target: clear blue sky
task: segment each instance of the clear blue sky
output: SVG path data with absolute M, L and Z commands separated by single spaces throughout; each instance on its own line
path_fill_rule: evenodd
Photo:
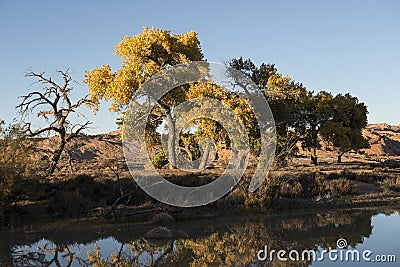
M 172 33 L 184 33 L 190 30 L 198 32 L 205 58 L 210 61 L 219 62 L 240 56 L 251 59 L 256 63 L 275 63 L 279 71 L 292 77 L 314 91 L 326 90 L 335 94 L 349 92 L 357 97 L 369 107 L 369 123 L 386 122 L 400 125 L 400 1 L 204 1 L 109 1 L 10 1 L 0 1 L 0 29 L 1 33 L 0 52 L 1 77 L 0 82 L 0 118 L 8 121 L 17 116 L 14 108 L 18 102 L 17 96 L 28 92 L 31 81 L 23 75 L 30 68 L 36 71 L 43 70 L 50 74 L 59 69 L 71 68 L 74 80 L 82 82 L 84 71 L 103 64 L 110 64 L 115 71 L 121 64 L 113 54 L 113 48 L 123 36 L 141 33 L 143 25 L 172 30 Z M 105 103 L 96 117 L 86 112 L 94 123 L 92 133 L 115 130 L 115 116 L 108 112 L 109 105 Z M 87 88 L 83 85 L 76 85 L 76 92 L 79 96 L 87 94 Z

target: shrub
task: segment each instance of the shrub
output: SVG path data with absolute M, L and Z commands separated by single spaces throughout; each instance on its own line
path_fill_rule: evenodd
M 274 197 L 280 197 L 293 198 L 306 197 L 311 198 L 316 196 L 320 196 L 325 194 L 325 179 L 316 173 L 308 173 L 294 174 L 290 174 L 276 175 L 272 175 L 268 180 L 269 186 L 271 189 Z
M 78 174 L 80 175 L 76 175 L 72 180 L 71 178 L 70 187 L 70 191 L 75 190 L 81 194 L 84 197 L 92 198 L 94 196 L 95 188 L 96 190 L 96 185 L 93 177 L 85 174 Z
M 262 208 L 271 207 L 273 203 L 273 198 L 272 195 L 274 194 L 269 191 L 270 187 L 264 181 L 261 185 L 257 190 L 253 192 L 249 192 L 248 189 L 250 182 L 250 176 L 245 176 L 245 178 L 240 181 L 238 185 L 237 192 L 231 196 L 232 200 L 233 200 L 233 204 L 242 204 L 243 202 L 246 208 L 254 209 L 258 209 Z
M 246 197 L 246 193 L 248 192 L 243 192 L 243 190 L 241 190 L 237 188 L 238 189 L 235 189 L 230 193 L 229 198 L 230 203 L 234 205 L 241 205 L 245 203 Z
M 303 188 L 300 182 L 298 181 L 294 181 L 296 182 L 289 183 L 285 182 L 281 185 L 280 190 L 280 196 L 285 197 L 292 197 L 297 198 L 302 196 L 303 194 Z
M 77 216 L 84 211 L 85 211 L 91 207 L 91 202 L 89 198 L 82 196 L 82 194 L 77 191 L 58 191 L 53 198 L 49 199 L 48 207 L 49 211 L 61 217 L 73 217 Z
M 333 180 L 328 183 L 327 188 L 331 195 L 332 196 L 343 196 L 350 195 L 354 192 L 354 188 L 352 182 L 344 178 L 341 178 L 337 180 Z
M 33 161 L 30 157 L 31 143 L 26 138 L 26 136 L 22 126 L 18 123 L 10 124 L 7 127 L 4 122 L 0 120 L 0 203 L 0 224 L 4 224 L 9 212 L 10 204 L 15 197 L 14 190 L 14 186 L 19 183 L 23 178 L 30 177 L 33 173 Z

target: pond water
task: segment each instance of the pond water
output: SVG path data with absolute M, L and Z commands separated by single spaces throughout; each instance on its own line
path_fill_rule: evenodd
M 396 210 L 379 211 L 351 210 L 340 211 L 296 212 L 265 215 L 255 214 L 228 216 L 221 218 L 207 219 L 179 222 L 166 225 L 173 233 L 172 239 L 146 239 L 146 232 L 155 225 L 122 224 L 103 229 L 99 226 L 67 227 L 50 231 L 33 231 L 29 230 L 6 232 L 0 232 L 0 266 L 94 266 L 114 266 L 111 264 L 122 263 L 118 266 L 399 266 L 400 258 L 400 215 Z

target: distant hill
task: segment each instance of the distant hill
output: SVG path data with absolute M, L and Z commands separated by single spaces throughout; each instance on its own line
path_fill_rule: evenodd
M 77 169 L 84 171 L 99 171 L 103 172 L 108 170 L 112 174 L 114 168 L 119 168 L 126 169 L 126 165 L 121 143 L 119 131 L 114 131 L 109 133 L 97 135 L 82 135 L 69 145 L 69 149 L 70 153 L 64 153 L 61 161 L 59 173 L 69 172 L 69 161 Z M 363 130 L 363 134 L 368 140 L 370 144 L 370 148 L 361 150 L 365 155 L 372 156 L 400 156 L 400 125 L 394 126 L 383 123 L 381 124 L 370 124 Z M 36 152 L 34 156 L 39 160 L 43 160 L 52 155 L 45 151 L 54 148 L 57 140 L 53 137 L 39 141 L 36 146 Z M 320 140 L 319 152 L 320 156 L 335 157 L 335 153 L 332 148 L 322 140 Z M 138 147 L 132 146 L 132 153 L 136 153 L 137 157 L 143 159 L 147 154 Z M 307 154 L 307 151 L 302 151 L 301 154 Z
M 369 155 L 375 155 L 380 156 L 384 155 L 393 156 L 400 156 L 400 125 L 395 126 L 384 123 L 381 124 L 369 124 L 363 131 L 363 135 L 367 138 L 371 148 L 367 149 L 362 149 Z
M 370 156 L 400 156 L 400 125 L 395 126 L 386 124 L 385 122 L 380 124 L 370 124 L 365 127 L 362 131 L 363 136 L 367 139 L 370 145 L 370 148 L 360 150 L 363 154 Z M 330 157 L 335 156 L 329 154 L 334 154 L 334 147 L 331 146 L 320 137 L 318 149 L 323 156 Z M 300 154 L 309 154 L 308 151 L 301 151 L 301 144 L 297 144 L 300 149 Z

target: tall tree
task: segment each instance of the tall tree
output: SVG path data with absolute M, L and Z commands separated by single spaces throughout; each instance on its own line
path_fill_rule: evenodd
M 318 165 L 317 153 L 318 139 L 318 135 L 336 147 L 338 154 L 338 162 L 341 162 L 341 158 L 345 152 L 355 149 L 366 147 L 368 145 L 362 134 L 362 130 L 367 124 L 367 108 L 364 103 L 359 103 L 358 99 L 348 94 L 344 95 L 340 94 L 334 97 L 330 92 L 321 91 L 315 95 L 310 91 L 303 106 L 296 111 L 294 128 L 304 135 L 303 143 L 307 147 L 311 149 L 311 161 L 314 165 Z
M 267 87 L 263 90 L 270 106 L 276 122 L 277 142 L 277 163 L 282 166 L 286 166 L 295 151 L 297 142 L 302 139 L 303 135 L 296 129 L 298 117 L 296 115 L 299 110 L 303 107 L 307 98 L 307 89 L 300 83 L 294 81 L 288 76 L 283 76 L 279 73 L 274 73 L 269 78 Z
M 311 92 L 308 92 L 305 99 L 296 111 L 295 110 L 293 124 L 294 129 L 303 136 L 302 141 L 303 145 L 304 145 L 311 150 L 311 161 L 314 165 L 318 165 L 317 151 L 318 143 L 318 138 L 321 127 L 321 125 L 325 123 L 333 118 L 333 114 L 332 105 L 333 96 L 329 93 L 325 91 L 321 91 L 315 95 Z
M 39 136 L 43 134 L 56 134 L 59 138 L 59 143 L 57 148 L 53 153 L 51 165 L 47 175 L 52 175 L 54 172 L 67 143 L 76 137 L 90 125 L 89 121 L 81 123 L 71 123 L 70 116 L 75 113 L 79 115 L 78 110 L 81 106 L 92 103 L 86 97 L 78 99 L 75 103 L 71 99 L 71 92 L 73 88 L 71 85 L 72 80 L 68 71 L 58 71 L 62 78 L 62 82 L 58 83 L 50 77 L 45 77 L 44 72 L 36 73 L 31 71 L 26 74 L 27 77 L 35 78 L 36 82 L 44 86 L 41 90 L 30 92 L 29 94 L 19 97 L 23 100 L 17 107 L 24 120 L 28 118 L 29 114 L 34 113 L 40 118 L 44 119 L 47 123 L 46 127 L 32 131 L 30 122 L 26 123 L 28 136 L 33 137 Z
M 122 63 L 121 69 L 113 72 L 108 64 L 93 69 L 85 74 L 85 81 L 88 85 L 91 99 L 94 103 L 94 110 L 98 109 L 100 100 L 112 100 L 111 111 L 123 113 L 127 107 L 138 88 L 152 76 L 165 68 L 181 63 L 186 63 L 192 61 L 198 61 L 203 59 L 202 53 L 197 35 L 194 31 L 190 31 L 185 34 L 172 34 L 166 30 L 144 27 L 143 32 L 132 37 L 126 36 L 115 46 L 115 54 L 118 55 Z M 168 124 L 168 156 L 172 169 L 176 163 L 175 146 L 175 120 L 173 116 L 173 107 L 180 103 L 185 94 L 178 90 L 173 94 L 167 95 L 158 101 L 158 111 L 153 113 L 154 119 L 152 128 L 157 128 L 158 124 L 163 121 L 157 118 L 164 118 Z
M 249 59 L 244 60 L 241 56 L 240 58 L 231 60 L 229 64 L 230 66 L 239 70 L 250 78 L 259 88 L 264 94 L 268 102 L 274 117 L 277 136 L 277 140 L 276 161 L 278 165 L 287 165 L 289 159 L 295 149 L 295 145 L 299 139 L 298 133 L 296 131 L 292 131 L 293 126 L 295 123 L 295 113 L 304 103 L 307 93 L 306 88 L 300 83 L 296 82 L 287 76 L 284 76 L 278 72 L 274 64 L 267 64 L 263 63 L 258 67 Z
M 351 149 L 358 149 L 366 146 L 366 142 L 361 133 L 361 129 L 366 126 L 367 120 L 366 116 L 367 112 L 367 108 L 363 103 L 359 103 L 357 98 L 353 97 L 349 94 L 333 97 L 331 93 L 323 91 L 316 93 L 308 91 L 302 84 L 293 80 L 288 76 L 284 76 L 277 71 L 275 65 L 271 64 L 261 64 L 259 68 L 249 59 L 238 58 L 232 60 L 229 64 L 251 78 L 265 94 L 273 114 L 276 125 L 277 141 L 277 162 L 281 165 L 286 165 L 288 160 L 293 152 L 296 142 L 301 141 L 303 145 L 311 150 L 311 162 L 316 165 L 318 164 L 317 152 L 318 140 L 318 136 L 321 136 L 335 146 L 338 151 L 338 161 L 340 162 L 343 154 Z
M 254 114 L 244 99 L 237 95 L 221 87 L 211 83 L 195 83 L 190 85 L 186 95 L 187 99 L 193 99 L 201 97 L 206 97 L 219 100 L 236 114 L 243 124 L 245 129 L 240 129 L 236 128 L 231 133 L 237 136 L 242 136 L 247 135 L 251 152 L 258 155 L 260 148 L 260 133 L 257 124 L 257 120 Z M 195 135 L 199 141 L 209 137 L 217 146 L 224 143 L 230 148 L 231 141 L 228 132 L 221 123 L 207 118 L 199 118 L 193 122 L 193 126 L 196 130 Z M 222 118 L 226 116 L 224 120 L 226 124 L 230 119 L 226 119 L 228 115 L 220 112 L 220 110 L 212 112 L 210 108 L 210 115 L 214 118 Z M 203 155 L 201 167 L 206 166 L 205 161 L 207 158 L 211 147 L 207 146 Z M 240 151 L 236 151 L 239 153 L 237 156 L 241 159 L 248 155 L 241 155 Z M 203 107 L 209 104 L 210 103 L 203 103 Z M 243 143 L 237 145 L 240 147 L 244 145 Z M 238 142 L 245 142 L 243 139 Z M 247 132 L 241 132 L 241 130 L 245 130 Z
M 322 123 L 320 132 L 322 137 L 336 148 L 338 155 L 337 162 L 341 163 L 343 155 L 349 151 L 369 147 L 368 141 L 362 136 L 362 130 L 367 124 L 367 116 L 368 112 L 365 104 L 359 102 L 357 98 L 352 96 L 348 93 L 344 95 L 338 94 L 333 99 L 333 113 L 332 120 Z
M 277 70 L 274 64 L 267 64 L 263 63 L 258 67 L 249 59 L 244 59 L 241 57 L 237 59 L 232 59 L 228 64 L 232 67 L 240 71 L 250 78 L 260 89 L 264 89 L 268 84 L 268 80 L 270 76 L 277 73 Z

